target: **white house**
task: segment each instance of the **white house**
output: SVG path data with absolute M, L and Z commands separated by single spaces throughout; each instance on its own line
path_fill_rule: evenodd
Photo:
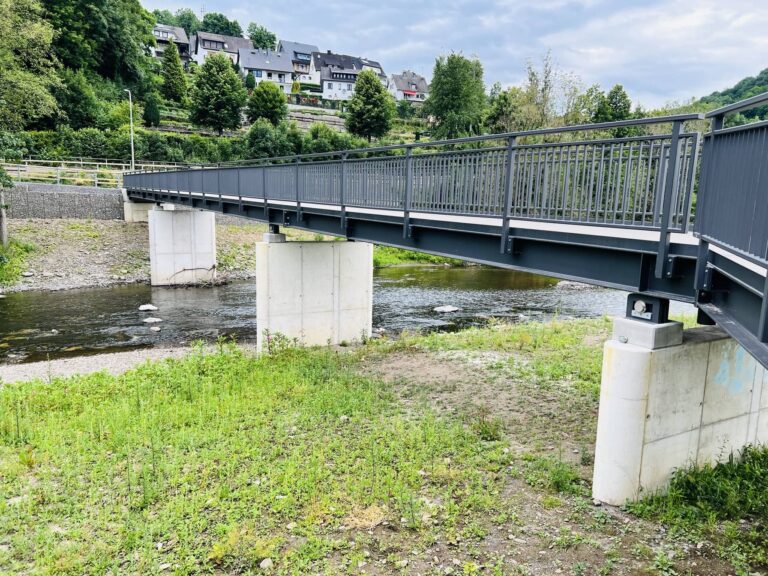
M 320 74 L 311 72 L 312 54 L 319 51 L 318 46 L 285 40 L 280 40 L 278 44 L 277 51 L 289 57 L 293 66 L 293 79 L 301 82 L 319 84 L 320 78 Z
M 411 71 L 407 70 L 400 74 L 393 74 L 390 76 L 389 89 L 390 93 L 394 96 L 397 101 L 405 100 L 417 104 L 422 104 L 427 98 L 429 94 L 429 87 L 425 78 Z
M 156 45 L 150 49 L 152 56 L 159 59 L 162 59 L 165 51 L 173 40 L 179 52 L 182 63 L 186 65 L 190 58 L 189 51 L 189 40 L 184 29 L 180 27 L 161 24 L 157 24 L 152 31 L 155 37 Z
M 387 85 L 387 78 L 378 62 L 367 59 L 347 55 L 335 54 L 330 51 L 324 53 L 318 52 L 312 53 L 312 60 L 311 73 L 319 73 L 322 90 L 322 98 L 330 100 L 340 100 L 345 101 L 350 99 L 354 92 L 357 77 L 362 70 L 373 70 L 379 77 L 383 85 Z
M 252 49 L 252 42 L 248 39 L 199 31 L 190 38 L 190 58 L 200 65 L 204 64 L 206 58 L 211 54 L 222 53 L 229 57 L 233 63 L 237 62 L 239 49 Z
M 293 69 L 291 58 L 288 54 L 274 51 L 250 48 L 251 49 L 240 49 L 238 55 L 238 62 L 242 75 L 246 76 L 249 72 L 253 73 L 257 85 L 264 81 L 276 83 L 286 95 L 291 93 Z

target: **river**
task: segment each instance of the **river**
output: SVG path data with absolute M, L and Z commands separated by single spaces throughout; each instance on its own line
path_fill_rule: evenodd
M 0 363 L 26 362 L 142 347 L 182 345 L 200 339 L 211 341 L 221 336 L 232 337 L 241 342 L 256 341 L 255 280 L 205 288 L 154 288 L 144 284 L 53 292 L 18 292 L 0 300 Z M 490 317 L 511 321 L 538 319 L 619 315 L 624 313 L 626 293 L 613 290 L 558 284 L 556 280 L 519 272 L 483 267 L 393 267 L 374 270 L 373 327 L 394 335 L 404 330 L 451 330 L 485 323 Z M 138 312 L 138 306 L 153 303 L 159 310 L 153 314 L 163 320 L 160 332 L 154 332 L 141 320 L 147 315 Z M 434 308 L 445 305 L 459 307 L 459 312 L 435 313 Z M 673 312 L 690 312 L 690 307 L 673 304 Z

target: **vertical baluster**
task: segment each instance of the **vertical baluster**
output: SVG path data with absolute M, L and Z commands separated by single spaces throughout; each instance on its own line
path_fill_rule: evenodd
M 341 156 L 340 193 L 339 192 L 340 208 L 340 228 L 345 231 L 346 236 L 346 207 L 345 203 L 346 199 L 346 175 L 347 165 L 346 161 L 347 157 L 347 153 L 343 152 Z
M 661 278 L 669 273 L 668 267 L 666 262 L 670 243 L 669 224 L 672 202 L 676 195 L 676 190 L 678 181 L 677 172 L 679 168 L 678 157 L 678 153 L 682 123 L 676 120 L 673 124 L 672 134 L 670 142 L 669 163 L 663 191 L 662 200 L 659 246 L 656 263 L 655 274 L 657 278 Z
M 502 227 L 500 253 L 504 254 L 508 253 L 510 208 L 512 197 L 512 187 L 515 174 L 514 167 L 516 152 L 516 138 L 512 135 L 508 141 L 507 159 L 506 164 L 504 202 L 502 214 Z
M 412 148 L 408 147 L 406 151 L 405 174 L 405 193 L 403 203 L 403 238 L 406 239 L 411 237 L 410 225 L 410 215 L 413 187 L 413 163 Z

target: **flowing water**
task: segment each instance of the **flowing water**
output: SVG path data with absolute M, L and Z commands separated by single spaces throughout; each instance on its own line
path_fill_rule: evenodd
M 200 339 L 210 341 L 224 335 L 243 342 L 256 340 L 255 280 L 207 288 L 153 288 L 144 284 L 54 292 L 25 292 L 9 294 L 0 301 L 0 363 L 33 361 L 142 347 L 182 345 Z M 451 330 L 484 323 L 491 317 L 512 321 L 530 318 L 571 317 L 588 317 L 623 314 L 627 295 L 619 291 L 559 284 L 554 280 L 525 273 L 482 267 L 451 268 L 437 267 L 394 267 L 374 270 L 373 328 L 393 333 L 409 330 Z M 142 321 L 148 314 L 138 312 L 139 305 L 151 303 L 159 308 L 152 315 L 162 319 L 161 332 L 154 332 Z M 458 312 L 436 313 L 433 308 L 446 305 L 458 307 Z M 687 311 L 682 305 L 675 305 L 675 311 Z

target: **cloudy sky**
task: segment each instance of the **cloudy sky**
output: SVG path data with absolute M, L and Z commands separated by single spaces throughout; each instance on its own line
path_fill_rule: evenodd
M 486 83 L 520 84 L 528 58 L 538 62 L 549 49 L 559 69 L 575 73 L 585 85 L 598 83 L 605 88 L 617 83 L 623 84 L 635 102 L 650 107 L 703 95 L 729 86 L 745 76 L 754 75 L 768 65 L 768 2 L 762 0 L 301 0 L 292 3 L 284 0 L 193 0 L 204 3 L 205 11 L 219 11 L 237 19 L 245 29 L 251 20 L 264 25 L 283 38 L 315 44 L 324 49 L 380 60 L 387 73 L 409 68 L 429 77 L 436 56 L 454 51 L 477 56 L 484 63 Z M 199 13 L 204 6 L 178 0 L 143 0 L 148 9 L 190 7 Z

